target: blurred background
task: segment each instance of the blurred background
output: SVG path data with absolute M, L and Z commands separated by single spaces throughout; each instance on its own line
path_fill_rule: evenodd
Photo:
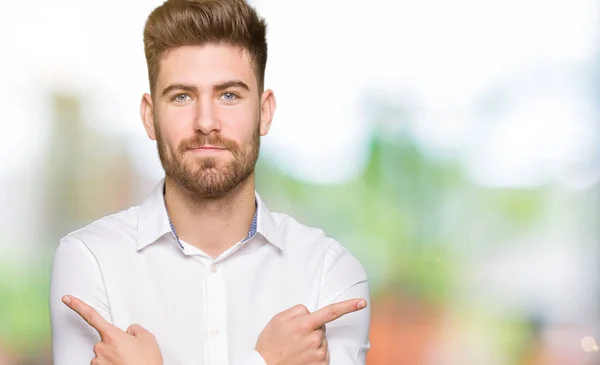
M 600 309 L 599 223 L 600 197 L 600 4 L 593 0 L 372 0 L 368 2 L 341 0 L 253 0 L 253 4 L 268 21 L 270 54 L 265 85 L 276 92 L 278 106 L 272 131 L 263 141 L 256 187 L 272 210 L 290 213 L 303 223 L 318 226 L 350 248 L 365 264 L 372 286 L 373 312 L 368 365 L 599 365 Z M 140 97 L 148 88 L 142 41 L 144 19 L 161 0 L 116 1 L 32 0 L 0 4 L 0 364 L 5 365 L 51 365 L 48 295 L 51 260 L 60 237 L 100 217 L 141 202 L 163 175 L 154 144 L 145 136 L 138 112 Z

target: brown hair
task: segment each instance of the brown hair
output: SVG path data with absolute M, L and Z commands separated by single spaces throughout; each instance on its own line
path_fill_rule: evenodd
M 259 91 L 262 92 L 264 87 L 264 77 L 267 58 L 266 23 L 245 0 L 168 0 L 152 11 L 146 22 L 144 30 L 144 46 L 151 92 L 153 95 L 159 71 L 159 62 L 169 49 L 190 45 L 221 44 L 241 47 L 249 52 L 252 64 L 257 80 Z

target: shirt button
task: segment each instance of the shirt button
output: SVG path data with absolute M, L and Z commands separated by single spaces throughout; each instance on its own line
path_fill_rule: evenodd
M 211 271 L 212 273 L 216 273 L 217 269 L 217 265 L 216 264 L 212 264 L 211 267 Z

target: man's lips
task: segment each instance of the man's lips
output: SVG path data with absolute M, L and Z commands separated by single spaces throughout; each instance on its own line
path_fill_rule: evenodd
M 225 150 L 225 148 L 215 146 L 207 145 L 203 145 L 205 146 L 201 146 L 190 148 L 193 150 L 199 150 L 214 151 Z
M 227 151 L 227 149 L 220 147 L 208 145 L 203 145 L 205 146 L 201 146 L 190 148 L 189 151 L 196 154 L 220 154 Z

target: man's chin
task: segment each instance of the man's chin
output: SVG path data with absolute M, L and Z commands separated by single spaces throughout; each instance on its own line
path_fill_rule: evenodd
M 207 198 L 220 198 L 228 194 L 234 187 L 228 187 L 224 184 L 213 182 L 214 183 L 209 183 L 195 186 L 195 189 L 193 189 L 193 192 L 198 195 Z

